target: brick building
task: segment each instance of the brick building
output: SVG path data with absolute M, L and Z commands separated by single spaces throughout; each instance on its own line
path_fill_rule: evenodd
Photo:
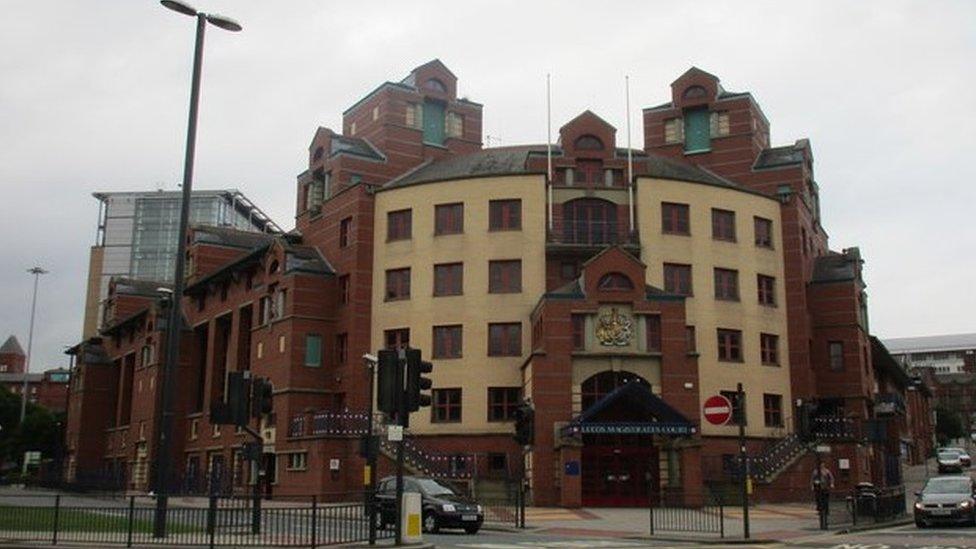
M 481 493 L 525 473 L 536 505 L 632 505 L 661 497 L 700 502 L 705 484 L 720 487 L 736 472 L 736 426 L 706 424 L 700 411 L 703 399 L 744 386 L 745 426 L 760 498 L 806 493 L 809 475 L 808 445 L 794 434 L 801 410 L 811 409 L 816 442 L 830 442 L 841 489 L 867 479 L 881 485 L 899 484 L 903 434 L 924 428 L 927 393 L 907 397 L 915 384 L 869 332 L 862 257 L 856 248 L 830 252 L 822 225 L 810 142 L 771 147 L 768 122 L 751 94 L 725 91 L 715 76 L 693 67 L 671 84 L 671 102 L 644 110 L 644 151 L 618 148 L 615 128 L 589 110 L 562 125 L 550 158 L 545 144 L 482 149 L 482 105 L 457 97 L 457 77 L 437 59 L 414 69 L 405 80 L 383 83 L 344 112 L 341 133 L 319 127 L 309 145 L 308 167 L 297 178 L 295 231 L 267 235 L 198 225 L 188 233 L 189 284 L 180 300 L 185 319 L 177 384 L 176 431 L 170 445 L 183 487 L 241 488 L 249 479 L 241 454 L 244 433 L 210 424 L 209 409 L 224 397 L 226 372 L 248 370 L 273 382 L 275 410 L 260 421 L 266 489 L 277 494 L 328 493 L 359 488 L 363 463 L 357 452 L 370 390 L 361 356 L 384 347 L 417 346 L 434 362 L 433 407 L 411 418 L 410 463 L 421 473 L 462 481 Z M 110 284 L 106 325 L 99 336 L 77 346 L 79 373 L 72 385 L 68 442 L 70 474 L 108 467 L 135 489 L 146 488 L 155 437 L 163 322 L 171 295 L 123 279 Z M 536 408 L 535 443 L 523 450 L 511 440 L 513 411 L 523 397 Z
M 28 402 L 37 404 L 55 412 L 60 412 L 65 410 L 67 403 L 67 388 L 69 372 L 65 369 L 50 369 L 40 373 L 25 373 L 26 356 L 16 337 L 11 335 L 0 348 L 0 385 L 15 395 L 21 395 L 24 390 L 24 381 L 27 377 L 27 386 Z

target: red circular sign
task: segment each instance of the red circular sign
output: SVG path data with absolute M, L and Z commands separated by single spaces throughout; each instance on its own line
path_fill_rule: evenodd
M 727 423 L 732 415 L 732 404 L 726 397 L 719 395 L 713 395 L 704 401 L 703 410 L 705 419 L 710 423 L 716 425 L 723 425 Z

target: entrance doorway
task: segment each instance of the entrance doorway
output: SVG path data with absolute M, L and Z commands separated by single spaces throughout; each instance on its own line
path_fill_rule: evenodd
M 584 506 L 615 507 L 646 507 L 649 502 L 656 503 L 659 497 L 660 475 L 658 450 L 649 444 L 648 437 L 639 437 L 626 435 L 613 437 L 597 436 L 585 436 L 582 452 L 582 502 Z

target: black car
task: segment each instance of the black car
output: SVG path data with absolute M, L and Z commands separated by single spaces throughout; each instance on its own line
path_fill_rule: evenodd
M 404 476 L 404 492 L 415 492 L 421 494 L 422 516 L 422 527 L 425 532 L 435 533 L 442 528 L 455 528 L 462 529 L 469 534 L 476 534 L 483 524 L 484 516 L 482 506 L 459 495 L 452 489 L 439 483 L 434 479 Z M 396 511 L 395 507 L 396 481 L 395 477 L 386 477 L 378 484 L 376 498 L 380 509 L 376 519 L 379 527 L 394 524 L 396 520 Z
M 976 492 L 976 485 L 970 477 L 966 476 L 931 477 L 926 483 L 921 492 L 916 493 L 917 498 L 914 507 L 914 517 L 916 526 L 921 528 L 936 523 L 952 523 L 976 526 L 976 500 L 974 496 Z

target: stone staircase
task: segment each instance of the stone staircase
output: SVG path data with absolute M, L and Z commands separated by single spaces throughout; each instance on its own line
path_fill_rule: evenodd
M 813 442 L 806 443 L 800 440 L 795 433 L 790 433 L 767 448 L 758 456 L 753 457 L 750 466 L 750 471 L 757 482 L 766 483 L 771 483 L 782 473 L 788 469 L 811 449 Z

